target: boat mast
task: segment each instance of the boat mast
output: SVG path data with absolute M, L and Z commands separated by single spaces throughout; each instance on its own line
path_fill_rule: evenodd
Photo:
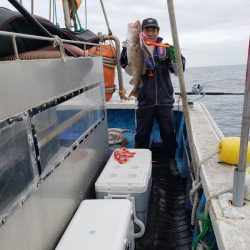
M 174 46 L 175 56 L 176 60 L 178 77 L 179 81 L 180 88 L 184 113 L 189 143 L 191 153 L 192 161 L 196 179 L 198 178 L 199 180 L 199 163 L 197 153 L 195 149 L 195 145 L 193 137 L 192 128 L 190 118 L 187 96 L 183 71 L 183 67 L 182 62 L 180 49 L 178 35 L 176 22 L 175 15 L 173 0 L 167 0 L 169 16 L 170 20 L 171 29 Z
M 237 207 L 242 207 L 244 202 L 244 195 L 246 167 L 247 152 L 248 146 L 249 131 L 250 119 L 250 38 L 249 41 L 248 58 L 247 67 L 246 78 L 245 87 L 244 102 L 242 118 L 241 133 L 240 148 L 240 152 L 238 165 L 234 172 L 233 191 L 233 199 L 232 204 Z

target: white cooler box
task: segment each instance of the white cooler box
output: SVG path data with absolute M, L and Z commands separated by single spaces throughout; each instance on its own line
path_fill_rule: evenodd
M 86 200 L 82 202 L 56 248 L 56 250 L 134 250 L 134 231 L 132 219 L 132 205 L 130 201 L 122 199 L 123 200 Z
M 128 149 L 132 152 L 136 153 L 133 157 L 128 159 L 128 162 L 124 164 L 120 164 L 114 157 L 114 151 L 95 184 L 96 198 L 100 199 L 106 196 L 119 196 L 116 198 L 121 198 L 124 196 L 129 195 L 130 197 L 134 197 L 135 201 L 136 217 L 140 220 L 146 225 L 148 208 L 151 190 L 152 180 L 151 176 L 152 166 L 152 155 L 150 150 L 146 149 Z

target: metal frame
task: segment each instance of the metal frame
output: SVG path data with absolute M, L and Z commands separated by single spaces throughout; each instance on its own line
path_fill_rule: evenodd
M 80 136 L 68 149 L 64 154 L 59 162 L 51 168 L 44 172 L 38 171 L 40 163 L 39 158 L 39 154 L 37 149 L 36 134 L 32 123 L 30 119 L 34 115 L 59 104 L 65 102 L 70 99 L 84 92 L 92 89 L 96 87 L 100 86 L 100 81 L 77 91 L 77 93 L 70 93 L 67 98 L 62 98 L 56 99 L 48 104 L 48 103 L 43 104 L 37 107 L 31 109 L 18 116 L 7 119 L 7 122 L 11 124 L 12 123 L 23 120 L 26 128 L 27 139 L 29 146 L 29 150 L 30 156 L 32 163 L 32 168 L 34 175 L 34 183 L 37 188 L 28 189 L 24 191 L 15 199 L 17 201 L 12 204 L 8 214 L 5 214 L 3 218 L 0 217 L 0 227 L 6 223 L 8 217 L 13 214 L 18 207 L 22 206 L 25 202 L 37 189 L 42 182 L 55 171 L 55 169 L 62 165 L 65 160 L 70 156 L 72 152 L 76 150 L 88 137 L 92 133 L 101 125 L 105 119 L 106 114 L 107 113 L 103 112 L 103 116 L 99 119 Z M 70 124 L 66 124 L 69 126 L 79 119 L 79 114 L 77 114 L 77 117 L 73 116 Z M 47 141 L 42 140 L 43 145 L 47 143 Z M 65 128 L 66 125 L 62 124 L 60 127 Z M 55 133 L 58 133 L 58 128 Z M 48 139 L 55 135 L 53 134 Z M 85 114 L 88 111 L 84 111 Z M 82 117 L 82 111 L 80 116 Z
M 0 234 L 1 248 L 6 249 L 27 249 L 27 245 L 31 249 L 54 249 L 60 237 L 74 213 L 81 200 L 93 196 L 90 196 L 95 180 L 106 162 L 108 153 L 107 124 L 105 109 L 103 116 L 78 138 L 75 142 L 64 155 L 63 159 L 49 172 L 44 176 L 39 176 L 37 186 L 32 194 L 24 200 L 20 200 L 12 214 L 3 219 L 3 224 L 0 228 Z M 104 103 L 103 71 L 102 57 L 90 57 L 74 58 L 70 57 L 67 60 L 55 59 L 31 60 L 33 61 L 20 60 L 1 62 L 0 72 L 2 79 L 1 84 L 0 113 L 0 121 L 8 120 L 13 122 L 20 115 L 26 112 L 30 111 L 29 115 L 34 114 L 40 110 L 48 108 L 52 105 L 78 94 L 82 91 L 96 85 L 102 84 L 100 94 Z M 4 34 L 10 36 L 16 33 L 0 32 L 0 36 Z M 54 41 L 54 38 L 44 38 L 45 40 Z M 75 43 L 81 43 L 83 42 L 69 41 Z M 30 38 L 35 38 L 32 36 L 26 35 Z M 23 35 L 17 34 L 18 37 Z

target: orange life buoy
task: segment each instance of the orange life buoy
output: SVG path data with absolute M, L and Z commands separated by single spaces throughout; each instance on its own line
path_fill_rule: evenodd
M 109 65 L 104 62 L 103 68 L 104 74 L 105 93 L 106 101 L 109 101 L 111 98 L 115 90 L 114 86 L 115 76 L 115 66 L 113 65 Z M 105 58 L 114 59 L 115 61 L 116 57 L 116 51 L 114 47 L 110 45 L 102 45 L 99 47 L 95 47 L 90 49 L 88 52 L 89 55 L 100 55 L 104 57 Z M 101 48 L 101 52 L 100 50 Z

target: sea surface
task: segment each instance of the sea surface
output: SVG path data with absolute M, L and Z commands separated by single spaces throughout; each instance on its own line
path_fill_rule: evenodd
M 207 67 L 187 68 L 184 75 L 185 77 L 186 91 L 191 91 L 194 84 L 201 84 L 203 88 L 203 92 L 237 93 L 244 93 L 246 72 L 246 65 L 231 65 L 229 66 L 213 66 Z M 228 95 L 205 95 L 202 97 L 198 95 L 187 96 L 190 100 L 197 101 L 204 103 L 220 129 L 225 136 L 240 136 L 244 95 Z M 130 78 L 124 71 L 123 73 L 124 84 L 128 93 L 131 87 L 128 83 Z M 176 93 L 180 92 L 179 87 L 178 78 L 173 75 L 172 78 L 173 85 Z M 175 94 L 175 99 L 177 100 L 179 96 Z M 113 98 L 119 98 L 116 94 Z

